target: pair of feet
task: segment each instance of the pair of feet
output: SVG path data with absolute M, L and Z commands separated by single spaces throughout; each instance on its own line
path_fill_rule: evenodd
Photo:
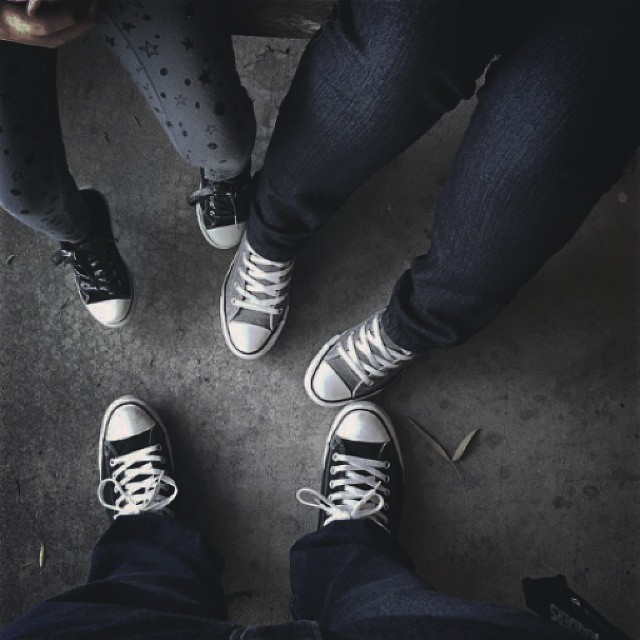
M 263 356 L 273 347 L 284 327 L 287 318 L 294 261 L 280 262 L 267 259 L 254 250 L 245 235 L 223 283 L 220 300 L 221 324 L 227 345 L 234 354 L 243 359 L 256 359 Z M 368 319 L 327 341 L 309 365 L 305 378 L 305 388 L 311 399 L 322 406 L 340 406 L 356 400 L 365 400 L 385 389 L 414 357 L 412 353 L 396 345 L 387 334 L 383 325 L 384 309 Z
M 89 232 L 85 240 L 77 243 L 63 242 L 60 248 L 54 255 L 54 264 L 70 264 L 74 270 L 77 290 L 82 302 L 91 315 L 105 327 L 118 328 L 124 325 L 130 318 L 135 298 L 133 280 L 117 248 L 111 224 L 109 208 L 105 199 L 97 190 L 84 189 L 79 192 L 90 214 Z M 249 173 L 232 182 L 214 182 L 207 179 L 202 171 L 199 189 L 192 194 L 188 202 L 195 207 L 199 227 L 208 244 L 220 249 L 227 249 L 237 246 L 244 234 L 249 205 L 248 191 Z
M 404 477 L 402 459 L 391 420 L 381 409 L 369 402 L 359 402 L 345 407 L 334 420 L 326 442 L 320 491 L 305 488 L 297 491 L 297 498 L 302 504 L 319 509 L 319 528 L 337 520 L 370 519 L 393 535 L 397 534 L 404 494 Z M 157 512 L 172 515 L 173 503 L 178 494 L 173 455 L 167 430 L 154 410 L 143 402 L 131 396 L 126 396 L 113 402 L 107 410 L 102 422 L 99 447 L 100 483 L 97 496 L 111 519 L 148 512 Z
M 247 179 L 237 184 L 213 183 L 202 177 L 201 186 L 192 196 L 201 230 L 209 243 L 219 248 L 229 248 L 241 242 L 224 282 L 220 299 L 221 323 L 226 342 L 233 353 L 244 359 L 255 359 L 264 355 L 273 347 L 284 327 L 288 313 L 293 261 L 277 262 L 261 256 L 252 248 L 244 234 L 248 209 Z M 383 328 L 383 309 L 358 325 L 329 340 L 310 363 L 305 379 L 305 388 L 313 401 L 324 406 L 339 406 L 355 400 L 366 400 L 386 388 L 415 355 L 394 344 Z M 129 320 L 135 299 L 133 280 L 116 246 L 107 202 L 97 190 L 85 189 L 81 194 L 91 214 L 91 227 L 88 239 L 77 244 L 63 243 L 54 256 L 55 264 L 68 263 L 74 268 L 78 293 L 85 307 L 98 322 L 110 328 L 119 328 Z

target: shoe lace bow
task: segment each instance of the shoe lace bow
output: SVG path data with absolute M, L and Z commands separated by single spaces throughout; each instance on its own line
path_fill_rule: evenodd
M 389 476 L 384 473 L 390 466 L 388 462 L 368 459 L 344 454 L 334 453 L 331 460 L 337 464 L 330 468 L 330 475 L 343 474 L 340 478 L 330 480 L 329 486 L 330 492 L 326 497 L 319 492 L 309 488 L 301 488 L 295 496 L 301 504 L 322 510 L 328 515 L 325 524 L 338 520 L 354 520 L 368 518 L 387 529 L 388 525 L 388 517 L 381 511 L 386 510 L 385 497 L 389 496 L 390 490 L 383 485 L 389 482 Z
M 176 482 L 156 465 L 165 461 L 161 454 L 161 445 L 151 445 L 151 446 L 111 459 L 110 464 L 112 468 L 112 476 L 101 481 L 98 490 L 98 497 L 102 506 L 115 512 L 116 518 L 122 515 L 134 515 L 149 511 L 160 511 L 165 509 L 177 496 L 178 491 Z M 105 497 L 105 489 L 112 484 L 116 496 L 114 504 L 110 504 Z

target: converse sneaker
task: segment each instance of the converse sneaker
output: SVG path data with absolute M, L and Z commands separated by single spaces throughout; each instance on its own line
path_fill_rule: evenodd
M 395 345 L 385 333 L 381 325 L 381 310 L 361 324 L 329 340 L 311 362 L 305 376 L 305 387 L 308 394 L 313 401 L 322 406 L 336 406 L 345 404 L 351 401 L 369 398 L 385 389 L 415 356 L 410 352 Z
M 104 197 L 97 190 L 85 189 L 80 192 L 92 216 L 91 225 L 88 239 L 79 243 L 62 242 L 61 247 L 53 256 L 54 265 L 69 264 L 74 269 L 77 290 L 82 302 L 93 317 L 104 326 L 111 328 L 121 327 L 129 320 L 134 298 L 133 284 L 126 266 L 118 251 L 113 234 L 108 206 Z
M 404 476 L 402 459 L 393 427 L 389 417 L 377 406 L 368 402 L 358 402 L 343 408 L 334 421 L 328 437 L 324 457 L 321 493 L 305 487 L 297 492 L 297 500 L 303 504 L 320 510 L 318 528 L 338 520 L 354 520 L 368 518 L 392 534 L 397 535 L 404 494 Z
M 175 498 L 178 492 L 177 486 L 172 477 L 174 472 L 172 452 L 166 429 L 154 411 L 143 402 L 131 396 L 125 396 L 113 402 L 107 410 L 103 418 L 99 444 L 99 458 L 100 484 L 98 490 L 98 498 L 111 520 L 126 515 L 134 515 L 146 512 L 162 512 L 171 514 L 167 507 Z
M 197 219 L 201 232 L 208 243 L 219 249 L 227 249 L 237 246 L 243 237 L 249 210 L 249 196 L 248 187 L 250 175 L 238 182 L 215 182 L 207 179 L 201 169 L 200 188 L 189 197 L 189 204 L 195 206 Z
M 221 322 L 226 342 L 232 352 L 239 357 L 245 359 L 256 359 L 269 351 L 283 329 L 289 309 L 289 291 L 293 261 L 285 262 L 275 262 L 262 257 L 252 249 L 245 236 L 241 243 L 223 284 L 220 301 Z

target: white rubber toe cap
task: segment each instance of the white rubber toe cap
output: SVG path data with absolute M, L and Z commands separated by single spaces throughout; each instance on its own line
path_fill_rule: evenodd
M 105 439 L 109 441 L 116 441 L 125 439 L 139 434 L 152 429 L 155 423 L 153 418 L 143 408 L 136 404 L 125 403 L 117 407 L 110 416 L 105 429 Z
M 270 330 L 266 328 L 242 322 L 232 321 L 228 326 L 230 339 L 236 349 L 243 354 L 250 355 L 259 352 L 267 343 L 272 334 Z
M 342 380 L 330 366 L 325 362 L 321 362 L 314 374 L 311 380 L 311 388 L 313 392 L 321 401 L 328 402 L 341 402 L 350 400 L 352 396 L 350 390 Z
M 215 247 L 221 249 L 230 249 L 237 246 L 242 239 L 246 228 L 246 223 L 242 223 L 234 224 L 221 227 L 217 227 L 212 229 L 206 229 L 206 227 L 202 227 L 203 232 L 208 242 Z
M 384 443 L 389 441 L 390 437 L 381 419 L 374 412 L 364 409 L 354 409 L 344 415 L 336 430 L 336 434 L 342 438 L 353 442 Z
M 102 325 L 113 328 L 120 326 L 128 319 L 132 304 L 132 299 L 117 299 L 98 302 L 87 305 L 87 309 L 96 320 Z

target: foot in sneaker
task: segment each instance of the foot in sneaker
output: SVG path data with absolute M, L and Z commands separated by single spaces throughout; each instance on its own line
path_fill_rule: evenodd
M 325 450 L 321 492 L 306 488 L 297 491 L 297 500 L 303 504 L 320 510 L 318 528 L 339 520 L 370 519 L 393 535 L 397 535 L 404 495 L 404 476 L 402 459 L 392 424 L 388 416 L 377 406 L 368 402 L 357 402 L 346 407 L 337 415 L 330 432 Z
M 98 498 L 106 510 L 111 521 L 121 516 L 152 512 L 172 513 L 167 509 L 178 493 L 177 485 L 173 479 L 174 469 L 170 443 L 165 427 L 152 409 L 143 402 L 131 396 L 125 396 L 113 402 L 106 411 L 102 424 L 99 447 L 100 484 L 98 490 Z
M 219 249 L 227 249 L 237 246 L 244 235 L 249 209 L 249 191 L 250 173 L 248 172 L 236 181 L 229 182 L 219 181 L 212 181 L 206 178 L 203 170 L 201 170 L 200 188 L 189 197 L 189 204 L 195 206 L 197 219 L 201 232 L 208 243 Z
M 232 352 L 239 357 L 245 359 L 255 359 L 267 353 L 274 344 L 283 328 L 288 314 L 290 281 L 293 262 L 277 262 L 266 259 L 253 250 L 245 236 L 242 241 L 223 284 L 220 302 L 221 323 L 226 342 Z
M 395 345 L 385 332 L 381 325 L 382 310 L 360 324 L 333 338 L 325 344 L 310 364 L 305 376 L 305 387 L 308 394 L 313 401 L 322 406 L 338 406 L 356 400 L 369 398 L 385 389 L 416 355 Z
M 77 290 L 82 302 L 93 317 L 104 326 L 111 328 L 122 327 L 130 317 L 134 298 L 133 284 L 126 266 L 117 248 L 112 230 L 108 205 L 102 194 L 92 189 L 84 189 L 79 192 L 92 215 L 88 239 L 78 243 L 63 242 L 60 249 L 53 256 L 54 265 L 69 264 L 74 270 Z

